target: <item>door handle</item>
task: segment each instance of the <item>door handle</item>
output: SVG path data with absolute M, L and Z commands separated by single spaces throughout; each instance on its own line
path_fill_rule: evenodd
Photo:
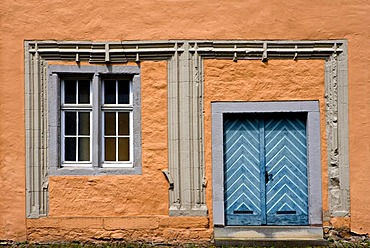
M 266 170 L 265 172 L 265 181 L 266 185 L 268 182 L 273 180 L 273 174 L 269 174 Z
M 268 177 L 269 181 L 273 181 L 273 174 L 268 174 Z

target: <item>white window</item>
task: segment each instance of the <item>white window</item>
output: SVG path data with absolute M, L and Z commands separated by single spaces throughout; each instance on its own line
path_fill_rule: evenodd
M 91 87 L 91 80 L 87 79 L 62 79 L 61 84 L 61 143 L 62 148 L 61 150 L 62 166 L 78 166 L 91 165 L 91 114 L 92 110 Z
M 103 80 L 103 103 L 101 107 L 103 115 L 103 157 L 103 167 L 126 166 L 132 166 L 132 152 L 133 148 L 132 129 L 132 111 L 133 113 L 131 82 L 130 80 L 118 80 L 110 79 L 108 80 Z
M 51 85 L 49 107 L 50 119 L 58 122 L 58 134 L 51 132 L 50 144 L 53 151 L 57 151 L 59 155 L 50 152 L 50 172 L 54 175 L 82 175 L 113 174 L 141 174 L 141 148 L 140 85 L 139 68 L 119 66 L 111 68 L 100 66 L 48 66 L 52 76 L 49 80 Z M 60 108 L 54 108 L 55 102 Z

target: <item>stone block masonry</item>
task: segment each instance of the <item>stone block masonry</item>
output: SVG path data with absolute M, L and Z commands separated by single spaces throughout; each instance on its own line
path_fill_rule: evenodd
M 95 242 L 118 241 L 170 244 L 198 243 L 208 243 L 212 240 L 213 230 L 209 228 L 209 221 L 208 217 L 180 217 L 158 216 L 140 216 L 136 217 L 59 217 L 51 218 L 27 219 L 27 240 L 30 242 L 69 242 L 78 240 L 82 242 Z

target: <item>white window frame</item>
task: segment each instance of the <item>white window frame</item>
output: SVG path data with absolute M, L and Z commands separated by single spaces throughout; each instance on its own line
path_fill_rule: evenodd
M 132 79 L 127 78 L 122 80 L 129 80 L 129 104 L 104 104 L 105 100 L 105 81 L 108 79 L 103 79 L 101 83 L 101 114 L 102 118 L 101 119 L 102 123 L 101 134 L 102 138 L 101 139 L 101 144 L 102 167 L 132 167 L 133 165 L 133 120 L 133 108 Z M 129 161 L 118 161 L 118 139 L 116 141 L 116 161 L 105 161 L 105 146 L 104 142 L 105 134 L 105 113 L 108 112 L 118 113 L 123 112 L 129 112 L 129 136 L 128 134 L 130 148 L 129 153 Z M 107 80 L 115 80 L 116 90 L 116 102 L 118 102 L 118 81 L 123 79 L 112 78 Z M 118 132 L 118 120 L 117 115 L 115 119 L 117 124 L 115 125 L 116 131 L 116 138 L 119 137 Z
M 50 158 L 48 167 L 50 175 L 86 175 L 129 174 L 141 174 L 141 112 L 140 71 L 139 67 L 131 66 L 116 66 L 112 67 L 104 66 L 80 66 L 58 65 L 49 65 L 49 76 L 48 103 L 50 123 L 56 127 L 50 127 L 49 145 L 50 143 L 49 156 Z M 90 111 L 90 161 L 64 161 L 64 115 L 66 110 L 77 111 Z M 130 161 L 104 161 L 104 112 L 111 111 L 116 113 L 121 112 L 130 112 L 129 118 L 130 154 Z M 64 104 L 64 85 L 63 80 L 71 80 L 90 80 L 90 104 Z M 129 91 L 129 104 L 104 104 L 104 80 L 117 80 L 126 80 L 130 82 Z
M 92 97 L 92 82 L 91 78 L 75 77 L 69 78 L 71 77 L 62 78 L 60 85 L 61 88 L 60 93 L 60 103 L 61 107 L 60 112 L 60 118 L 61 116 L 60 122 L 61 140 L 60 138 L 61 145 L 60 149 L 61 163 L 61 167 L 89 166 L 90 168 L 92 165 L 92 137 L 93 125 L 92 127 L 93 105 L 94 103 Z M 66 161 L 64 155 L 65 157 L 65 149 L 64 138 L 66 137 L 65 133 L 65 113 L 69 111 L 76 112 L 77 116 L 76 121 L 76 128 L 78 131 L 78 125 L 79 121 L 78 114 L 80 112 L 86 112 L 90 113 L 90 132 L 89 136 L 90 140 L 89 153 L 89 161 L 78 161 L 78 138 L 80 135 L 76 133 L 76 162 L 70 161 Z M 76 104 L 67 104 L 64 102 L 65 98 L 65 80 L 76 80 L 77 82 L 80 80 L 89 80 L 90 84 L 90 89 L 89 100 L 90 104 L 78 104 L 78 83 L 76 83 Z

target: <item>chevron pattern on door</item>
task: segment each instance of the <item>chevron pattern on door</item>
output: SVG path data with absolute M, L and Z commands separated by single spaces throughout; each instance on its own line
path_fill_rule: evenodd
M 267 173 L 271 179 L 266 185 L 266 203 L 267 225 L 304 225 L 308 224 L 308 198 L 307 175 L 307 157 L 306 134 L 305 119 L 291 118 L 284 117 L 282 118 L 272 118 L 265 121 L 265 167 Z
M 261 172 L 260 167 L 259 130 L 259 119 L 248 119 L 235 117 L 237 118 L 229 118 L 224 123 L 224 141 L 225 181 L 225 203 L 226 225 L 260 225 L 261 221 L 261 196 L 260 176 Z
M 226 225 L 308 225 L 308 198 L 307 175 L 307 157 L 306 134 L 305 116 L 292 116 L 285 114 L 275 115 L 254 115 L 232 114 L 224 117 L 224 181 L 225 215 Z

